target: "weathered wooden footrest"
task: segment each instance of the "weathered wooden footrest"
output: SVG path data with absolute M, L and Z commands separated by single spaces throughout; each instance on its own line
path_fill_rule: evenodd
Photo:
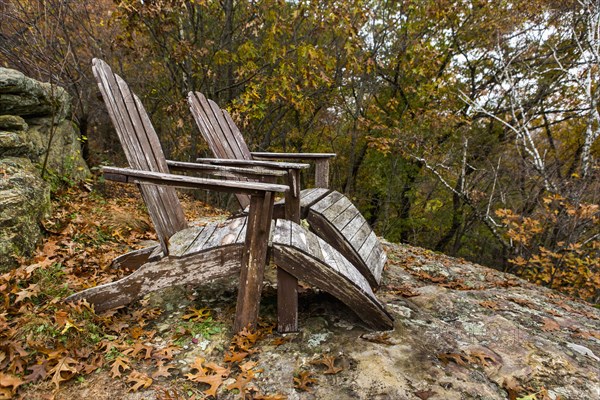
M 272 258 L 276 265 L 301 280 L 331 294 L 347 305 L 365 322 L 375 329 L 386 330 L 393 328 L 393 318 L 375 296 L 365 277 L 340 253 L 313 233 L 290 221 L 284 220 L 277 220 L 272 239 Z
M 131 274 L 126 277 L 114 282 L 87 289 L 68 297 L 66 301 L 76 301 L 80 299 L 86 299 L 89 303 L 94 305 L 96 312 L 128 304 L 151 292 L 173 286 L 182 285 L 192 285 L 199 286 L 209 281 L 232 275 L 239 274 L 244 243 L 247 218 L 239 218 L 223 223 L 212 223 L 202 227 L 194 227 L 180 231 L 171 237 L 169 245 L 170 255 L 158 261 L 144 264 Z
M 300 196 L 301 218 L 306 219 L 312 229 L 317 235 L 325 240 L 351 262 L 368 281 L 371 287 L 375 289 L 379 286 L 381 276 L 387 257 L 380 243 L 368 222 L 348 198 L 339 192 L 324 188 L 302 189 Z M 278 202 L 276 205 L 275 216 L 283 218 L 283 202 Z

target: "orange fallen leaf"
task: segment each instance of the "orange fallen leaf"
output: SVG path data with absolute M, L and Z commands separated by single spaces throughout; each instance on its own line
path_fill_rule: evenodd
M 483 307 L 488 308 L 494 310 L 498 310 L 500 307 L 497 302 L 489 300 L 485 300 L 487 301 L 483 301 L 479 302 L 479 306 L 480 305 Z
M 51 380 L 55 385 L 58 390 L 61 382 L 66 381 L 70 379 L 78 372 L 76 367 L 78 363 L 75 359 L 67 356 L 60 359 L 56 365 L 49 370 L 49 375 L 53 375 Z
M 327 367 L 327 370 L 322 373 L 326 374 L 336 374 L 342 371 L 344 369 L 340 367 L 335 367 L 335 363 L 336 357 L 331 355 L 323 355 L 322 357 L 316 360 L 312 361 L 311 360 L 311 364 L 321 364 Z
M 215 375 L 200 376 L 193 380 L 196 382 L 203 383 L 210 385 L 209 389 L 202 391 L 208 396 L 212 396 L 216 397 L 216 393 L 219 388 L 223 382 L 223 378 L 219 375 L 215 374 Z
M 376 333 L 372 333 L 362 334 L 361 333 L 360 338 L 370 342 L 388 345 L 393 345 L 394 343 L 390 340 L 391 338 L 390 334 L 388 332 L 384 332 L 382 333 L 378 332 Z
M 169 373 L 169 369 L 171 369 L 176 368 L 170 365 L 159 364 L 157 369 L 156 371 L 152 373 L 151 378 L 155 379 L 159 377 L 169 377 L 172 375 Z
M 543 324 L 544 324 L 541 329 L 546 332 L 550 332 L 560 330 L 560 326 L 555 320 L 548 318 L 543 317 L 545 318 L 542 319 Z
M 445 365 L 452 361 L 453 362 L 459 365 L 464 366 L 468 366 L 469 359 L 467 356 L 460 353 L 441 353 L 437 355 L 438 359 Z
M 199 322 L 206 320 L 207 318 L 211 316 L 211 311 L 207 308 L 203 308 L 197 309 L 194 307 L 189 307 L 188 309 L 188 313 L 182 316 L 182 319 L 187 320 L 189 320 Z
M 0 387 L 4 388 L 9 389 L 12 394 L 14 394 L 19 386 L 21 386 L 24 382 L 24 381 L 17 377 L 13 375 L 5 374 L 1 372 L 0 373 Z M 11 396 L 7 398 L 11 398 L 13 396 Z
M 135 392 L 142 388 L 147 388 L 153 383 L 153 379 L 149 377 L 145 374 L 135 370 L 133 370 L 127 378 L 127 382 L 132 383 L 136 383 L 128 390 Z
M 472 361 L 484 367 L 485 367 L 491 364 L 487 361 L 489 360 L 492 364 L 495 363 L 495 359 L 483 352 L 479 351 L 474 351 L 469 353 L 469 356 Z
M 232 390 L 237 389 L 239 394 L 239 398 L 243 400 L 246 398 L 246 394 L 247 392 L 246 387 L 251 381 L 254 377 L 253 373 L 247 374 L 249 373 L 243 373 L 237 376 L 236 381 L 227 386 L 227 390 L 231 391 Z
M 523 390 L 522 386 L 519 385 L 519 384 L 514 377 L 508 377 L 503 380 L 502 387 L 508 392 L 508 396 L 509 400 L 516 400 L 518 397 L 519 392 Z
M 312 372 L 304 370 L 298 373 L 296 377 L 293 378 L 294 382 L 294 387 L 299 390 L 309 392 L 312 390 L 309 386 L 318 383 L 318 380 L 312 377 Z
M 247 352 L 235 352 L 229 353 L 225 353 L 224 360 L 226 362 L 232 363 L 241 361 L 246 357 L 247 357 L 249 353 Z
M 119 356 L 113 361 L 111 369 L 111 375 L 113 378 L 120 377 L 122 372 L 126 371 L 124 370 L 129 370 L 130 368 L 128 364 L 129 363 L 129 359 L 128 358 Z
M 290 341 L 290 338 L 288 337 L 279 337 L 274 339 L 273 338 L 272 344 L 275 346 L 279 346 L 284 344 Z
M 212 370 L 215 374 L 225 377 L 229 376 L 230 373 L 230 369 L 222 367 L 217 364 L 213 362 L 210 362 L 205 365 L 206 369 L 208 369 Z

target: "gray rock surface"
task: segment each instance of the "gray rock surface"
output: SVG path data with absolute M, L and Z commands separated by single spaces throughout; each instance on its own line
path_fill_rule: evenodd
M 53 115 L 57 121 L 65 118 L 70 114 L 71 101 L 70 97 L 64 88 L 48 83 L 43 83 L 28 77 L 16 70 L 4 68 L 0 68 L 0 113 L 14 115 L 31 117 L 34 116 L 43 116 L 45 117 Z
M 15 70 L 0 68 L 0 227 L 0 272 L 16 266 L 16 258 L 31 255 L 41 235 L 39 224 L 40 220 L 50 208 L 49 186 L 41 176 L 41 168 L 47 156 L 46 178 L 73 182 L 84 179 L 89 176 L 89 170 L 82 157 L 78 130 L 70 118 L 71 98 L 62 87 L 36 81 Z
M 600 311 L 588 304 L 491 269 L 415 247 L 386 243 L 385 248 L 389 257 L 377 295 L 396 318 L 395 328 L 387 332 L 374 332 L 364 327 L 352 311 L 330 296 L 307 289 L 301 291 L 299 317 L 300 332 L 286 335 L 265 332 L 241 363 L 252 362 L 257 373 L 246 386 L 273 399 L 318 400 L 384 399 L 397 400 L 495 399 L 562 400 L 599 399 Z M 144 343 L 158 349 L 168 346 L 177 337 L 178 349 L 170 360 L 168 376 L 156 377 L 149 388 L 133 393 L 126 378 L 111 379 L 108 367 L 86 377 L 83 383 L 72 380 L 54 393 L 57 399 L 137 400 L 175 398 L 202 398 L 209 385 L 190 381 L 187 375 L 197 359 L 231 369 L 231 374 L 218 389 L 216 399 L 233 400 L 242 398 L 238 392 L 226 388 L 240 375 L 240 367 L 225 363 L 224 357 L 232 342 L 231 329 L 235 308 L 237 281 L 230 279 L 191 288 L 174 287 L 152 294 L 142 302 L 147 308 L 162 311 L 161 317 L 143 327 L 154 334 Z M 270 269 L 261 301 L 261 322 L 270 327 L 275 322 L 276 298 L 274 269 Z M 189 312 L 189 307 L 210 309 L 213 319 L 201 333 L 182 335 L 183 316 Z M 49 381 L 46 386 L 24 392 L 24 399 L 41 400 L 54 387 Z M 157 370 L 143 360 L 133 366 L 149 376 Z M 302 390 L 294 379 L 303 373 L 315 381 Z M 322 362 L 325 356 L 333 358 L 333 370 L 329 370 Z M 165 396 L 167 388 L 173 396 Z

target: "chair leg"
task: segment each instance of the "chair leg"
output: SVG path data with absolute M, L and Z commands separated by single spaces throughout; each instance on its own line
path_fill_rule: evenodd
M 298 279 L 281 268 L 277 268 L 277 279 L 278 289 L 277 296 L 278 332 L 283 333 L 295 332 L 298 331 Z M 298 223 L 300 222 L 300 178 L 298 170 L 288 170 L 288 184 L 292 190 L 286 193 L 285 208 L 285 219 Z
M 270 233 L 274 199 L 272 192 L 266 192 L 264 196 L 254 194 L 251 198 L 245 241 L 245 248 L 242 259 L 238 296 L 236 307 L 236 314 L 234 326 L 234 332 L 238 332 L 248 326 L 253 329 L 257 326 L 261 292 L 263 284 L 264 273 L 267 257 L 268 244 Z
M 280 268 L 277 268 L 277 281 L 278 285 L 277 300 L 278 328 L 278 332 L 283 333 L 295 332 L 298 331 L 298 280 L 292 275 Z

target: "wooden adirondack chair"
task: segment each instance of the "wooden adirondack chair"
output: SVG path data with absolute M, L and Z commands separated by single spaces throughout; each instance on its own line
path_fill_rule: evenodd
M 289 186 L 269 183 L 208 179 L 169 174 L 169 168 L 216 173 L 230 177 L 258 180 L 271 180 L 283 174 L 276 171 L 165 161 L 158 138 L 141 103 L 119 76 L 115 75 L 104 61 L 94 59 L 93 69 L 106 104 L 132 169 L 105 167 L 103 172 L 107 178 L 123 182 L 131 182 L 139 185 L 161 243 L 150 255 L 134 253 L 125 264 L 144 263 L 135 272 L 118 281 L 85 290 L 69 297 L 71 301 L 85 299 L 99 310 L 126 304 L 149 292 L 173 285 L 191 284 L 199 285 L 206 281 L 238 273 L 240 277 L 234 330 L 238 331 L 247 325 L 255 326 L 257 317 L 268 245 L 270 244 L 275 265 L 285 265 L 285 272 L 301 277 L 306 282 L 329 292 L 351 307 L 362 320 L 375 329 L 391 329 L 394 320 L 374 295 L 366 279 L 339 253 L 317 237 L 291 221 L 281 220 L 271 223 L 274 192 L 289 193 Z M 201 227 L 187 227 L 174 187 L 209 189 L 250 195 L 249 217 L 235 218 L 224 224 L 211 224 Z M 297 329 L 297 306 L 278 308 L 281 330 L 288 331 Z
M 138 184 L 159 238 L 163 256 L 173 255 L 164 262 L 147 263 L 130 276 L 111 284 L 86 290 L 70 297 L 70 300 L 86 298 L 99 310 L 127 303 L 148 292 L 172 285 L 186 283 L 199 283 L 241 270 L 239 291 L 234 329 L 239 330 L 248 325 L 256 324 L 271 225 L 272 208 L 274 192 L 288 192 L 288 186 L 266 183 L 208 179 L 169 174 L 169 168 L 156 134 L 140 101 L 119 76 L 113 73 L 109 66 L 101 60 L 93 59 L 93 71 L 130 165 L 132 169 L 104 167 L 105 178 L 126 182 L 134 182 Z M 248 217 L 222 226 L 212 224 L 200 230 L 188 227 L 174 187 L 205 189 L 247 194 L 251 196 L 250 213 Z M 204 166 L 186 163 L 170 163 L 176 167 L 207 171 Z M 254 174 L 251 170 L 219 170 L 224 173 Z M 202 234 L 202 241 L 181 240 L 187 238 L 200 239 Z
M 189 92 L 188 97 L 190 109 L 200 131 L 217 159 L 199 159 L 200 162 L 210 162 L 222 165 L 249 166 L 260 166 L 287 171 L 291 192 L 286 196 L 285 203 L 275 205 L 274 215 L 279 217 L 284 214 L 277 208 L 285 207 L 286 218 L 297 222 L 301 218 L 307 220 L 312 230 L 341 253 L 366 277 L 373 289 L 378 287 L 387 257 L 379 241 L 367 221 L 347 197 L 338 192 L 327 189 L 328 183 L 329 160 L 336 154 L 328 153 L 278 153 L 250 152 L 239 130 L 226 110 L 222 110 L 215 102 L 206 98 L 201 92 Z M 315 162 L 315 175 L 316 188 L 299 191 L 299 171 L 303 168 L 285 163 L 280 164 L 264 159 L 285 160 L 311 160 Z M 236 194 L 243 209 L 249 203 L 249 197 L 243 194 Z

